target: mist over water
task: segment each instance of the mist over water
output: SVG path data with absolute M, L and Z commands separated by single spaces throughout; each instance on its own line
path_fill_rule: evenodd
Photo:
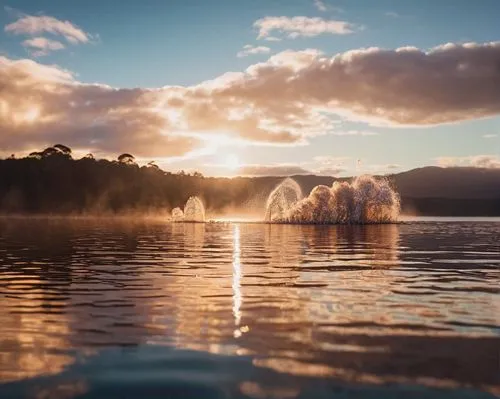
M 397 192 L 391 188 L 389 182 L 385 179 L 364 175 L 356 178 L 351 182 L 334 182 L 332 186 L 319 185 L 313 188 L 308 197 L 302 199 L 302 194 L 298 185 L 293 179 L 287 178 L 277 187 L 273 190 L 268 199 L 265 217 L 266 222 L 283 223 L 331 224 L 354 224 L 387 223 L 397 221 L 400 211 L 400 198 Z

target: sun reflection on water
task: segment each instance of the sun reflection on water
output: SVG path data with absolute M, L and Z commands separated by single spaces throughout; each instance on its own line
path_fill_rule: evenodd
M 232 310 L 234 318 L 235 326 L 239 326 L 241 319 L 242 291 L 241 293 L 241 276 L 242 278 L 240 255 L 241 255 L 240 244 L 240 227 L 236 223 L 233 227 L 233 254 L 232 258 L 233 274 L 232 284 L 233 296 L 233 305 Z M 239 329 L 235 330 L 235 334 L 236 336 L 238 331 L 241 334 Z

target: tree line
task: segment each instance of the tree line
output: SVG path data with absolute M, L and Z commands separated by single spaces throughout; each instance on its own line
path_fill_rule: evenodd
M 41 151 L 33 152 L 22 158 L 11 157 L 0 160 L 0 213 L 50 213 L 54 214 L 85 213 L 109 213 L 170 211 L 173 207 L 182 207 L 191 195 L 197 195 L 201 197 L 206 207 L 215 212 L 253 202 L 259 207 L 276 182 L 276 178 L 264 180 L 256 185 L 250 178 L 208 178 L 197 172 L 191 174 L 183 172 L 173 173 L 161 169 L 153 161 L 140 167 L 132 154 L 126 153 L 119 155 L 116 160 L 97 159 L 90 153 L 79 159 L 74 159 L 72 149 L 62 144 L 56 144 Z
M 220 178 L 204 177 L 199 171 L 191 174 L 183 172 L 173 173 L 162 170 L 154 161 L 140 167 L 131 153 L 120 154 L 115 160 L 97 159 L 91 154 L 75 160 L 72 149 L 60 143 L 33 153 L 18 159 L 13 155 L 6 159 L 0 159 L 0 214 L 28 213 L 33 214 L 119 214 L 131 212 L 154 214 L 168 213 L 175 207 L 183 207 L 188 198 L 194 194 L 200 197 L 209 213 L 221 213 L 228 211 L 259 213 L 263 214 L 268 195 L 284 177 L 251 177 Z M 478 216 L 500 216 L 500 171 L 474 168 L 422 168 L 389 176 L 396 189 L 401 195 L 403 212 L 417 215 Z M 306 195 L 315 186 L 321 184 L 332 186 L 334 176 L 293 176 Z

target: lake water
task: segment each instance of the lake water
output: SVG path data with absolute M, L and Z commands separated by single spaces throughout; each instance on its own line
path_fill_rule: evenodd
M 500 394 L 500 221 L 410 221 L 393 225 L 349 226 L 302 226 L 241 223 L 171 224 L 156 221 L 0 218 L 0 398 L 138 398 L 329 398 L 333 397 L 408 398 L 488 398 Z

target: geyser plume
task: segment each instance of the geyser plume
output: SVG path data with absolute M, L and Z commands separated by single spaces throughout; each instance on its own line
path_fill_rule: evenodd
M 296 182 L 289 178 L 284 181 L 270 194 L 267 204 L 265 220 L 269 222 L 282 223 L 340 224 L 388 223 L 396 221 L 400 211 L 400 197 L 390 186 L 387 180 L 382 178 L 377 179 L 366 175 L 355 178 L 352 182 L 334 182 L 332 187 L 321 185 L 314 187 L 308 197 L 292 201 L 293 197 L 297 197 L 297 191 L 292 195 L 294 185 L 299 186 Z
M 266 205 L 265 221 L 271 222 L 281 220 L 287 217 L 289 210 L 303 197 L 301 189 L 297 182 L 291 178 L 286 178 L 283 182 L 272 191 L 268 198 Z
M 187 201 L 184 207 L 184 211 L 177 207 L 172 210 L 172 221 L 177 222 L 205 222 L 205 209 L 203 204 L 201 200 L 195 196 L 191 196 Z

